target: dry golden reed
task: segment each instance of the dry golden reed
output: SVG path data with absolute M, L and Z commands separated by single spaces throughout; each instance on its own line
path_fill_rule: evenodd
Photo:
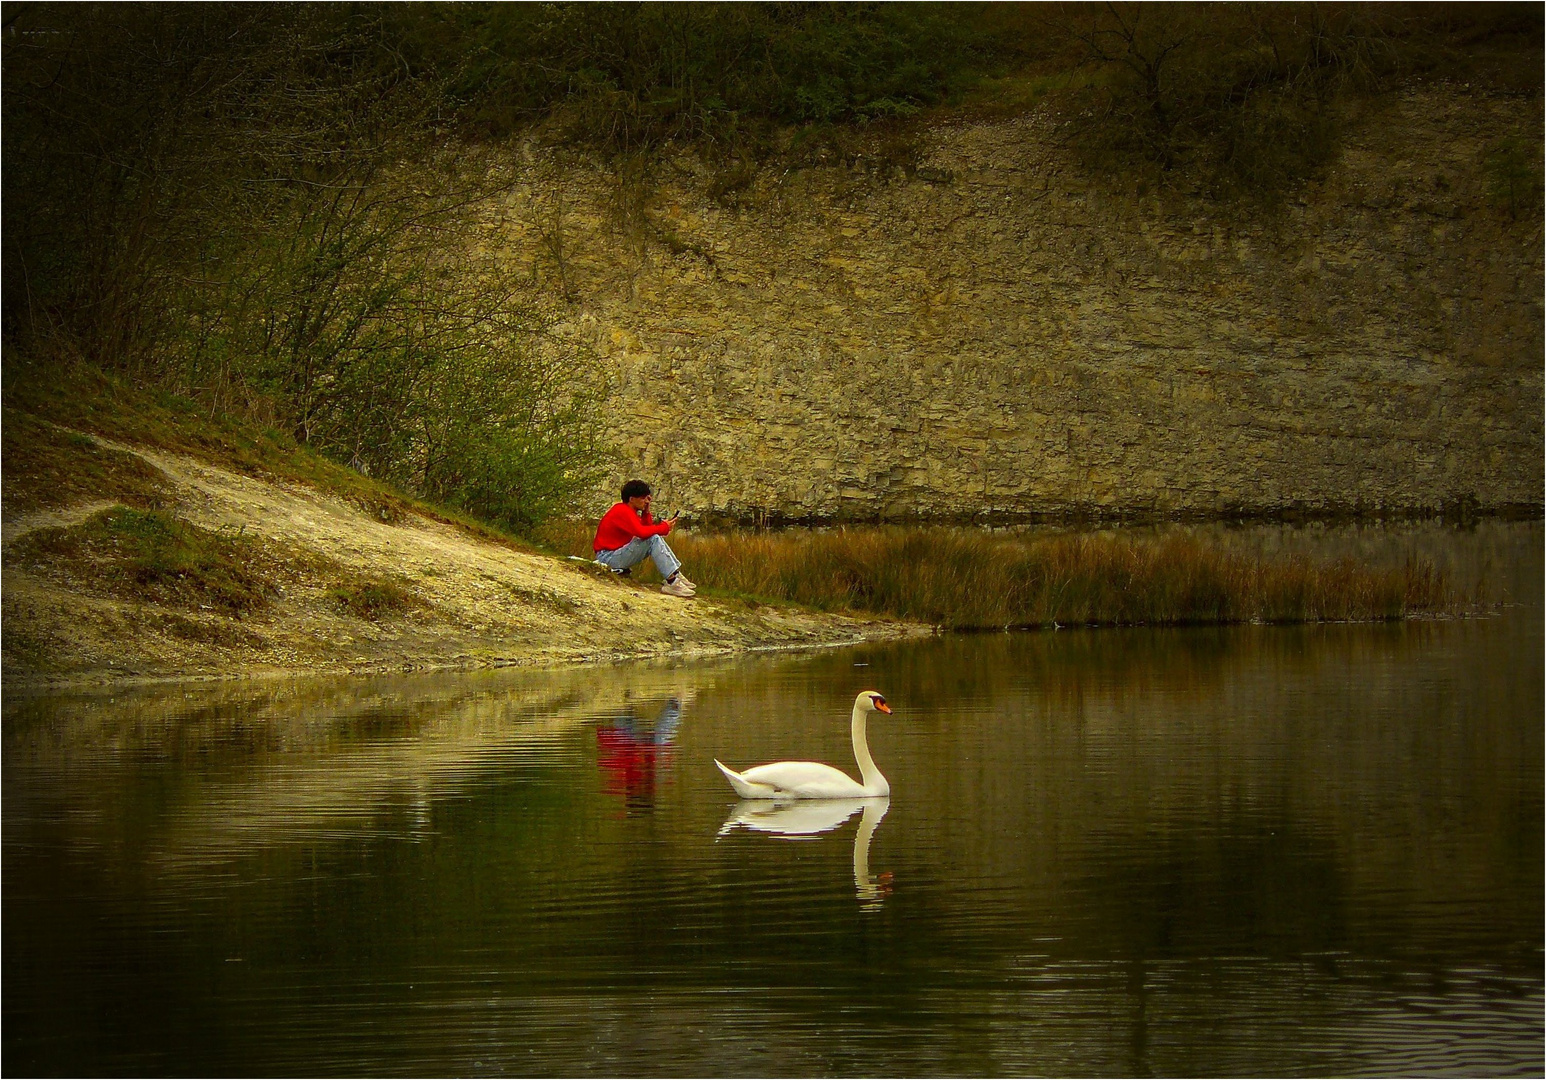
M 1152 625 L 1249 622 L 1298 622 L 1387 619 L 1452 610 L 1456 602 L 1445 576 L 1430 562 L 1414 560 L 1399 568 L 1380 568 L 1350 560 L 1318 561 L 1298 555 L 1270 556 L 1247 554 L 1186 534 L 1075 533 L 1033 536 L 947 528 L 856 527 L 827 530 L 672 536 L 671 543 L 695 580 L 706 590 L 836 611 L 859 611 L 918 620 L 956 629 L 1065 625 Z

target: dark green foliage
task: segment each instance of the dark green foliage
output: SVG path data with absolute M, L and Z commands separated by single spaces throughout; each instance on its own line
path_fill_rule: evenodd
M 1410 76 L 1467 77 L 1479 74 L 1477 57 L 1504 41 L 1523 55 L 1538 54 L 1542 26 L 1538 5 L 1253 4 L 1130 4 L 1080 5 L 1062 26 L 1082 47 L 1089 78 L 1073 93 L 1069 119 L 1074 143 L 1089 167 L 1135 187 L 1179 187 L 1218 197 L 1275 197 L 1324 168 L 1340 151 L 1340 120 L 1349 96 L 1380 91 Z M 1502 200 L 1529 180 L 1515 169 Z M 1492 71 L 1489 81 L 1509 83 L 1512 72 Z M 1538 58 L 1531 92 L 1540 93 Z
M 568 507 L 572 491 L 593 485 L 599 478 L 594 466 L 602 457 L 596 429 L 607 386 L 600 373 L 592 368 L 590 384 L 571 384 L 559 395 L 548 386 L 561 373 L 543 356 L 541 342 L 460 364 L 447 366 L 428 391 L 438 403 L 418 427 L 420 471 L 410 479 L 416 487 L 437 499 L 522 534 Z
M 1517 136 L 1502 139 L 1488 149 L 1484 162 L 1489 194 L 1493 201 L 1512 218 L 1527 210 L 1536 210 L 1541 206 L 1543 182 L 1539 142 L 1533 142 Z
M 288 181 L 324 183 L 337 160 L 379 135 L 388 114 L 413 111 L 414 88 L 393 74 L 369 46 L 368 26 L 342 9 L 284 5 L 276 9 L 222 5 L 30 5 L 8 13 L 4 42 L 5 331 L 9 339 L 23 329 L 64 335 L 92 361 L 116 368 L 142 362 L 169 328 L 160 305 L 171 277 L 196 273 L 213 233 L 251 228 L 248 213 Z
M 1335 101 L 1345 88 L 1368 85 L 1394 70 L 1396 55 L 1385 28 L 1370 8 L 1331 9 L 1317 5 L 1253 6 L 1131 5 L 1092 8 L 1075 30 L 1098 77 L 1079 96 L 1087 114 L 1075 123 L 1077 144 L 1092 167 L 1145 180 L 1178 175 L 1214 194 L 1275 193 L 1310 175 L 1332 158 L 1338 146 Z
M 515 487 L 525 508 L 563 506 L 589 482 L 601 456 L 592 418 L 582 406 L 604 389 L 584 353 L 547 338 L 543 298 L 523 293 L 494 259 L 477 256 L 476 230 L 513 175 L 447 137 L 454 103 L 439 72 L 410 70 L 390 34 L 390 8 L 321 5 L 129 7 L 37 5 L 11 17 L 4 38 L 4 325 L 8 354 L 21 351 L 39 370 L 75 358 L 196 400 L 213 414 L 231 410 L 285 429 L 301 444 L 364 471 L 470 508 L 488 503 L 487 489 L 512 487 L 511 461 L 533 460 L 542 466 Z M 454 478 L 436 471 L 449 431 L 461 432 L 447 412 L 481 415 L 486 429 L 463 441 Z M 529 518 L 505 513 L 499 522 L 516 525 Z
M 487 134 L 501 134 L 553 117 L 565 137 L 625 154 L 672 140 L 738 141 L 748 135 L 748 125 L 852 123 L 906 116 L 945 100 L 975 78 L 997 51 L 980 18 L 982 4 L 786 3 L 758 4 L 605 3 L 572 4 L 451 5 L 400 9 L 395 22 L 413 57 L 424 67 L 452 74 L 451 91 L 468 121 Z
M 569 506 L 576 493 L 591 486 L 602 458 L 597 410 L 608 386 L 589 355 L 549 334 L 552 317 L 533 304 L 498 262 L 469 253 L 453 259 L 435 246 L 471 247 L 464 219 L 435 221 L 436 199 L 456 200 L 455 190 L 426 194 L 430 180 L 417 173 L 400 181 L 416 185 L 415 197 L 405 200 L 388 177 L 319 206 L 308 198 L 275 221 L 271 234 L 282 239 L 233 255 L 230 279 L 208 295 L 200 343 L 183 354 L 187 366 L 214 367 L 285 403 L 295 439 L 359 470 L 519 532 Z M 263 318 L 242 317 L 255 306 Z

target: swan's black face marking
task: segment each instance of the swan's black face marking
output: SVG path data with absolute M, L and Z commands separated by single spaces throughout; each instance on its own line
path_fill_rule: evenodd
M 891 708 L 887 704 L 883 696 L 877 693 L 872 693 L 868 695 L 875 710 L 888 714 L 892 712 Z

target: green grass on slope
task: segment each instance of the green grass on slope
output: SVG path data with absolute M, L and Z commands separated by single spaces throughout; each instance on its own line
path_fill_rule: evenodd
M 394 522 L 409 513 L 456 525 L 480 539 L 530 551 L 532 546 L 467 515 L 413 497 L 388 484 L 366 477 L 296 443 L 288 434 L 271 428 L 263 430 L 174 394 L 139 387 L 84 365 L 11 364 L 5 369 L 3 502 L 7 514 L 95 498 L 110 498 L 150 509 L 162 505 L 165 478 L 139 458 L 97 445 L 89 436 L 100 436 L 131 445 L 183 454 L 257 478 L 295 482 L 346 500 L 382 522 Z
M 74 526 L 36 529 L 18 541 L 6 559 L 40 573 L 90 581 L 95 588 L 123 599 L 189 609 L 208 609 L 233 618 L 262 609 L 277 590 L 269 564 L 274 562 L 257 542 L 238 533 L 203 529 L 165 511 L 113 506 Z

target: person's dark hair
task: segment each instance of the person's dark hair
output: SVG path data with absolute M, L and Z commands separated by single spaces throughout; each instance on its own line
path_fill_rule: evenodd
M 642 480 L 635 479 L 627 482 L 623 485 L 621 493 L 621 501 L 628 502 L 631 498 L 647 496 L 652 494 L 650 486 Z

